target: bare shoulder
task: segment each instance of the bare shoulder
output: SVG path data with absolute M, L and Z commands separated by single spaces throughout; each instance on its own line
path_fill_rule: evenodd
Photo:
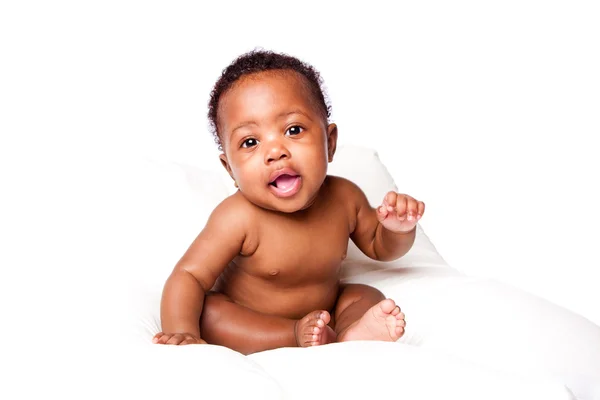
M 356 184 L 350 180 L 338 176 L 328 175 L 327 177 L 331 190 L 331 194 L 335 197 L 343 197 L 345 201 L 351 203 L 358 208 L 363 205 L 366 200 L 366 196 L 360 187 Z
M 327 177 L 330 189 L 330 195 L 333 201 L 335 201 L 337 205 L 343 204 L 348 214 L 351 231 L 353 231 L 356 225 L 359 212 L 371 209 L 365 194 L 359 186 L 348 179 L 336 176 L 329 175 Z
M 207 222 L 205 229 L 225 229 L 232 233 L 246 233 L 247 229 L 256 213 L 256 207 L 247 200 L 240 192 L 236 193 L 224 199 L 212 212 Z
M 258 246 L 258 228 L 262 219 L 263 211 L 257 206 L 248 200 L 239 191 L 223 200 L 213 211 L 204 229 L 203 236 L 210 236 L 238 244 L 238 250 L 236 254 L 240 254 L 246 256 L 252 255 L 256 250 Z
M 205 290 L 211 289 L 215 281 L 231 260 L 243 251 L 246 245 L 250 225 L 255 218 L 251 217 L 257 213 L 241 194 L 237 193 L 223 200 L 212 212 L 202 230 L 177 264 L 176 269 L 183 269 L 195 276 Z

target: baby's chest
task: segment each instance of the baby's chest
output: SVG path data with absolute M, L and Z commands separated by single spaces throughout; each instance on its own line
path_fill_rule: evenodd
M 338 274 L 341 263 L 346 256 L 349 236 L 348 225 L 344 220 L 329 220 L 322 223 L 306 225 L 300 224 L 278 224 L 262 230 L 258 236 L 258 247 L 247 264 L 248 272 L 269 279 L 288 280 L 298 283 L 302 281 L 316 281 L 329 279 L 334 275 Z

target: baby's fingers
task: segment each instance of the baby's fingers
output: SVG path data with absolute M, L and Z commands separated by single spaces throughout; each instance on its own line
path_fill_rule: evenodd
M 153 339 L 153 343 L 158 344 L 163 344 L 176 345 L 178 344 L 184 339 L 182 335 L 178 334 L 165 334 L 161 332 L 161 333 L 157 334 Z
M 406 196 L 407 204 L 407 208 L 406 215 L 407 213 L 407 218 L 409 221 L 418 219 L 419 212 L 418 211 L 418 201 L 413 198 L 409 196 Z
M 418 218 L 422 217 L 424 213 L 425 209 L 425 204 L 423 202 L 419 201 L 418 204 Z
M 383 205 L 378 207 L 376 210 L 377 218 L 379 222 L 382 222 L 386 218 L 389 213 L 389 212 L 385 204 L 385 202 Z
M 384 198 L 383 205 L 387 210 L 391 212 L 395 209 L 398 197 L 398 193 L 391 191 L 389 192 L 388 192 Z
M 395 208 L 396 213 L 399 219 L 402 221 L 406 218 L 407 210 L 408 212 L 408 207 L 407 196 L 405 195 L 398 195 L 397 198 Z
M 182 343 L 185 339 L 184 335 L 178 334 L 173 334 L 171 338 L 167 340 L 165 344 L 170 345 L 178 345 Z
M 203 339 L 199 339 L 190 337 L 188 337 L 180 343 L 180 345 L 199 344 L 208 344 Z
M 155 334 L 152 340 L 153 343 L 159 343 L 160 339 L 165 335 L 163 332 L 158 332 L 160 333 Z
M 167 342 L 174 336 L 170 334 L 165 334 L 161 332 L 162 333 L 157 334 L 153 339 L 153 343 L 158 344 L 167 344 Z

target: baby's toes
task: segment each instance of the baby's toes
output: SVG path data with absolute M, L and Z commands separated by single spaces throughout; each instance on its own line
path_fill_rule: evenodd
M 380 309 L 384 314 L 388 314 L 388 315 L 392 313 L 396 307 L 396 306 L 395 302 L 391 299 L 385 299 L 378 303 Z
M 401 321 L 397 320 L 395 316 L 390 315 L 387 319 L 386 317 L 386 323 L 390 337 L 393 341 L 397 340 L 403 335 L 404 329 L 400 324 Z
M 399 320 L 405 320 L 405 314 L 403 312 L 399 312 L 396 316 L 395 314 L 396 319 Z
M 309 345 L 313 346 L 314 345 L 319 341 L 322 330 L 321 328 L 315 326 L 311 331 L 308 339 Z
M 322 323 L 324 324 L 319 326 L 324 326 L 330 323 L 331 317 L 328 311 L 322 311 L 319 317 L 318 321 L 324 322 Z
M 306 323 L 313 323 L 319 319 L 321 318 L 322 311 L 313 311 L 305 316 L 302 320 Z
M 304 347 L 312 346 L 322 344 L 323 336 L 326 329 L 330 329 L 327 325 L 331 318 L 329 312 L 322 310 L 318 310 L 310 313 L 300 320 L 296 325 L 295 331 L 298 345 Z
M 399 338 L 403 335 L 404 331 L 404 328 L 400 326 L 397 326 L 395 329 L 395 333 L 398 338 Z
M 406 321 L 404 319 L 404 314 L 400 313 L 402 314 L 402 318 L 396 320 L 396 325 L 395 332 L 398 338 L 399 338 L 404 334 L 406 325 Z M 395 317 L 398 318 L 398 316 Z
M 400 314 L 401 311 L 399 306 L 397 306 L 392 310 L 391 315 L 396 316 L 399 314 Z
M 306 336 L 312 336 L 313 334 L 317 334 L 319 330 L 319 326 L 318 328 L 314 323 L 305 326 L 303 332 Z

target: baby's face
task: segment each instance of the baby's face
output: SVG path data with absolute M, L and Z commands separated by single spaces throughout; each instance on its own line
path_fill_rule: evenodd
M 263 208 L 285 212 L 293 212 L 307 208 L 313 203 L 326 176 L 328 163 L 333 159 L 337 138 L 337 127 L 333 124 L 327 125 L 324 116 L 312 99 L 309 89 L 305 87 L 304 77 L 296 72 L 287 70 L 261 72 L 243 77 L 228 91 L 219 100 L 218 125 L 224 152 L 220 157 L 223 164 L 237 184 L 243 195 L 250 201 Z

